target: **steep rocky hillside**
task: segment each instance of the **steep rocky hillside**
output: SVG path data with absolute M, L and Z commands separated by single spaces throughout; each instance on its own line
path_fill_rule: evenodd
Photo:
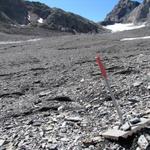
M 47 17 L 46 22 L 52 29 L 52 26 L 55 30 L 55 28 L 58 29 L 66 31 L 68 31 L 72 30 L 76 32 L 81 32 L 88 33 L 89 31 L 91 32 L 95 32 L 104 31 L 104 30 L 99 28 L 97 24 L 82 17 L 74 14 L 72 13 L 68 13 L 60 9 L 53 9 L 53 12 Z
M 137 24 L 145 22 L 147 22 L 147 26 L 148 25 L 150 24 L 150 0 L 143 0 L 142 4 L 136 1 L 126 0 L 120 0 L 119 2 L 114 8 L 106 17 L 104 21 L 99 24 L 106 25 L 108 25 L 118 23 L 133 23 Z
M 140 5 L 140 3 L 135 1 L 127 0 L 120 0 L 119 2 L 114 8 L 106 17 L 104 21 L 104 22 L 101 23 L 105 25 L 110 24 L 125 22 L 127 18 L 127 17 L 136 7 Z
M 24 3 L 22 0 L 0 0 L 0 20 L 3 22 L 15 24 L 17 23 L 20 24 L 27 24 L 28 22 L 28 17 L 27 19 L 28 13 L 28 12 Z
M 29 28 L 32 27 L 38 27 L 50 30 L 54 30 L 63 32 L 67 32 L 78 33 L 76 32 L 83 33 L 88 33 L 93 32 L 91 33 L 105 32 L 106 30 L 102 28 L 103 27 L 87 19 L 75 14 L 68 12 L 66 12 L 60 9 L 55 8 L 51 8 L 47 6 L 44 4 L 37 2 L 32 2 L 20 0 L 1 0 L 0 3 L 0 23 L 1 21 L 0 27 L 4 22 L 6 26 L 7 25 L 11 25 L 10 24 L 14 26 L 19 25 L 25 26 Z
M 132 11 L 127 20 L 129 22 L 133 22 L 137 23 L 140 22 L 144 22 L 149 21 L 150 15 L 150 0 L 144 0 L 142 4 L 141 4 L 136 8 Z

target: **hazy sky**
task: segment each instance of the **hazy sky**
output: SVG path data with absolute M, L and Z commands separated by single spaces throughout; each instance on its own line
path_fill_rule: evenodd
M 105 17 L 107 13 L 111 11 L 113 7 L 117 4 L 119 0 L 30 0 L 33 1 L 38 1 L 46 4 L 51 7 L 55 7 L 63 9 L 63 10 L 72 12 L 80 15 L 94 21 L 99 22 L 97 21 L 102 21 Z M 141 2 L 143 0 L 137 0 Z

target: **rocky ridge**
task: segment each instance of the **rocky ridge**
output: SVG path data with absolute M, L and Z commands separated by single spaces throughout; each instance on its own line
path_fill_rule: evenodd
M 104 22 L 101 23 L 105 25 L 110 24 L 119 23 L 126 22 L 126 20 L 128 16 L 136 7 L 140 5 L 140 3 L 135 1 L 125 0 L 120 0 L 119 2 L 114 8 L 106 17 L 104 21 Z
M 145 0 L 141 3 L 137 2 L 138 1 L 124 0 L 120 0 L 119 2 L 109 14 L 108 14 L 103 22 L 100 23 L 103 25 L 107 25 L 117 23 L 133 23 L 137 24 L 140 23 L 147 22 L 148 25 L 150 21 L 150 2 L 149 0 Z
M 127 22 L 136 22 L 134 23 L 143 22 L 149 22 L 150 20 L 149 21 L 150 17 L 150 0 L 143 0 L 145 1 L 141 4 L 131 12 L 127 19 Z
M 20 0 L 3 0 L 1 1 L 0 2 L 0 25 L 6 26 L 19 26 L 24 28 L 28 28 L 32 27 L 36 28 L 39 27 L 45 29 L 59 31 L 63 32 L 82 33 L 92 33 L 105 32 L 106 30 L 102 28 L 103 27 L 87 19 L 75 14 L 68 12 L 66 12 L 60 9 L 55 8 L 51 8 L 39 2 L 32 2 Z M 8 6 L 12 5 L 11 6 L 11 7 Z
M 0 22 L 2 22 L 14 24 L 27 24 L 28 22 L 28 17 L 27 19 L 28 12 L 25 5 L 22 0 L 1 0 L 0 3 Z

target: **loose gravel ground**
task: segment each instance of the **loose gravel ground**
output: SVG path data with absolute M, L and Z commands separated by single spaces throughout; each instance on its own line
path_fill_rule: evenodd
M 146 36 L 150 35 L 148 28 L 138 30 L 121 32 L 120 33 L 67 35 L 63 36 L 41 37 L 42 39 L 36 42 L 16 43 L 5 45 L 0 45 L 0 149 L 13 150 L 93 150 L 135 150 L 139 147 L 138 140 L 141 135 L 144 135 L 150 144 L 150 126 L 126 140 L 121 140 L 117 142 L 106 140 L 101 137 L 101 133 L 119 123 L 118 117 L 112 103 L 111 98 L 99 71 L 95 61 L 95 57 L 97 53 L 101 54 L 109 76 L 111 86 L 115 96 L 121 107 L 122 112 L 126 115 L 148 117 L 150 110 L 150 40 L 148 39 L 129 41 L 119 41 L 123 38 L 130 38 Z M 34 39 L 40 37 L 15 35 L 8 35 L 1 33 L 0 41 L 16 41 Z

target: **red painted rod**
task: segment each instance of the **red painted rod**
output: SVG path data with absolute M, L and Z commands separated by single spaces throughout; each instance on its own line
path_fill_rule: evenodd
M 107 75 L 106 70 L 104 66 L 100 57 L 100 55 L 97 55 L 96 58 L 96 63 L 97 63 L 99 67 L 103 77 L 106 79 L 107 79 Z
M 108 78 L 105 67 L 104 66 L 100 57 L 100 55 L 97 55 L 96 59 L 96 63 L 97 63 L 99 67 L 103 77 L 104 77 L 105 82 L 108 89 L 110 93 L 112 100 L 113 103 L 117 111 L 120 121 L 121 125 L 122 124 L 124 123 L 123 119 L 123 115 L 119 106 L 117 102 L 111 89 L 111 86 L 110 86 Z

